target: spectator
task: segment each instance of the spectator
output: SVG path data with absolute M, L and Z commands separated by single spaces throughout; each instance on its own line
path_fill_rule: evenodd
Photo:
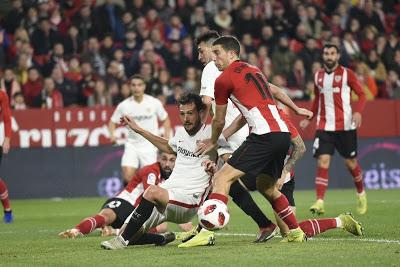
M 218 14 L 217 12 L 213 18 L 213 22 L 214 26 L 218 32 L 230 33 L 232 30 L 232 25 L 233 21 L 232 17 L 229 13 L 228 9 L 224 7 L 223 7 L 219 9 Z
M 271 25 L 274 33 L 277 36 L 281 36 L 281 35 L 290 33 L 292 31 L 292 27 L 291 22 L 286 18 L 288 17 L 284 16 L 285 12 L 283 5 L 278 1 L 277 0 L 274 4 L 273 9 L 273 15 L 271 19 L 267 20 L 267 25 Z
M 183 74 L 189 63 L 189 61 L 183 54 L 180 42 L 174 40 L 171 44 L 169 51 L 170 55 L 166 59 L 166 63 L 167 67 L 171 74 L 172 78 L 177 78 L 182 77 Z
M 309 28 L 308 30 L 310 35 L 314 38 L 318 39 L 321 35 L 322 29 L 324 24 L 320 18 L 316 7 L 313 5 L 308 5 L 306 9 L 307 9 L 308 23 Z M 344 29 L 344 27 L 341 28 Z
M 111 96 L 108 91 L 106 87 L 105 81 L 102 79 L 98 79 L 95 83 L 94 93 L 93 94 L 89 96 L 87 105 L 90 107 L 103 107 L 110 106 L 112 105 L 112 101 Z
M 7 14 L 4 20 L 4 26 L 8 34 L 14 34 L 16 29 L 21 26 L 25 16 L 23 9 L 22 2 L 21 0 L 13 0 L 12 3 L 12 8 Z
M 178 41 L 180 40 L 188 34 L 187 30 L 183 23 L 182 24 L 181 18 L 177 15 L 175 14 L 171 16 L 169 24 L 166 27 L 166 37 L 168 41 Z
M 65 54 L 68 57 L 72 56 L 76 56 L 82 52 L 83 47 L 82 38 L 79 34 L 79 30 L 75 25 L 71 25 L 68 30 L 67 36 L 65 37 L 63 42 Z
M 112 98 L 112 105 L 115 106 L 117 105 L 124 100 L 131 96 L 131 91 L 129 83 L 123 83 L 118 93 L 113 97 Z
M 239 17 L 234 20 L 234 32 L 237 37 L 240 38 L 246 33 L 250 33 L 253 38 L 260 38 L 261 25 L 259 21 L 253 17 L 253 10 L 251 5 L 246 5 L 241 8 L 241 9 Z
M 27 12 L 27 17 L 24 21 L 24 25 L 23 23 L 24 28 L 28 31 L 29 35 L 32 35 L 34 31 L 37 27 L 39 19 L 38 13 L 36 8 L 34 7 L 30 7 Z
M 122 16 L 122 24 L 124 36 L 128 31 L 134 31 L 135 29 L 135 22 L 132 15 L 129 11 L 125 11 L 123 15 Z
M 269 51 L 272 52 L 275 50 L 276 43 L 277 41 L 274 34 L 273 29 L 270 25 L 264 25 L 261 29 L 261 36 L 260 43 L 261 45 L 265 45 L 267 46 Z
M 60 68 L 56 66 L 53 70 L 51 76 L 52 79 L 58 91 L 57 92 L 61 93 L 63 102 L 63 106 L 67 107 L 79 105 L 81 96 L 78 88 L 75 83 L 72 83 L 69 79 L 65 78 L 63 73 L 61 69 Z M 51 91 L 46 91 L 48 94 L 45 96 L 50 96 L 58 94 L 58 93 Z M 55 106 L 60 107 L 57 105 L 51 105 L 51 108 Z M 58 96 L 54 97 L 58 98 Z
M 374 26 L 379 32 L 384 32 L 385 30 L 384 26 L 378 14 L 374 9 L 373 2 L 372 0 L 367 0 L 363 1 L 359 1 L 358 6 L 353 7 L 350 11 L 350 16 L 358 19 L 363 26 L 370 25 Z
M 369 67 L 363 62 L 359 61 L 355 63 L 355 72 L 357 76 L 357 78 L 360 83 L 365 94 L 367 100 L 373 100 L 378 94 L 378 88 L 376 83 L 373 78 L 370 74 L 370 72 Z M 357 101 L 358 97 L 355 93 L 352 93 L 352 99 L 353 101 Z
M 37 68 L 33 67 L 30 67 L 28 71 L 28 78 L 27 82 L 23 85 L 22 91 L 26 105 L 32 108 L 34 99 L 39 95 L 43 86 L 43 83 L 39 72 Z
M 68 61 L 65 59 L 64 54 L 64 47 L 62 43 L 55 43 L 52 51 L 51 54 L 49 62 L 44 66 L 42 70 L 44 76 L 49 76 L 54 68 L 57 67 L 61 69 L 63 73 L 69 72 L 68 71 Z
M 260 45 L 257 51 L 257 61 L 258 61 L 256 65 L 261 69 L 265 68 L 263 67 L 265 66 L 269 66 L 267 67 L 271 68 L 272 62 L 269 56 L 269 51 L 268 47 L 264 45 Z
M 80 82 L 78 84 L 78 89 L 81 95 L 79 103 L 82 105 L 86 104 L 90 95 L 94 93 L 95 82 L 98 78 L 93 72 L 92 65 L 88 62 L 82 62 L 81 67 L 81 72 L 82 78 Z
M 77 84 L 82 80 L 81 70 L 80 63 L 78 58 L 74 57 L 75 58 L 71 58 L 68 63 L 68 71 L 64 74 L 66 78 Z
M 310 78 L 307 74 L 306 70 L 305 70 L 303 61 L 299 58 L 294 61 L 293 67 L 288 76 L 287 81 L 287 86 L 292 89 L 304 90 L 307 82 Z
M 194 92 L 199 93 L 200 89 L 200 82 L 199 84 L 200 78 L 198 72 L 198 71 L 195 67 L 191 66 L 190 65 L 187 69 L 186 67 L 186 71 L 182 86 L 184 91 L 187 92 Z
M 362 59 L 362 54 L 361 49 L 359 45 L 352 34 L 353 33 L 347 32 L 345 32 L 344 35 L 343 40 L 343 44 L 344 50 L 349 56 L 351 60 L 358 60 Z
M 370 69 L 370 75 L 374 78 L 377 83 L 379 87 L 384 84 L 387 78 L 387 73 L 386 69 L 384 65 L 379 58 L 376 50 L 375 49 L 371 49 L 368 54 L 367 58 L 366 63 Z
M 340 2 L 337 7 L 336 12 L 339 15 L 340 19 L 340 26 L 342 30 L 345 30 L 347 27 L 349 20 L 348 3 L 345 1 L 340 1 Z
M 169 97 L 168 95 L 167 99 L 166 103 L 170 105 L 174 105 L 178 104 L 178 100 L 180 97 L 184 92 L 183 88 L 181 83 L 176 83 L 172 85 L 174 86 L 173 87 L 172 92 L 173 92 Z
M 168 19 L 171 17 L 174 12 L 172 8 L 166 4 L 166 0 L 154 0 L 153 3 L 154 1 L 153 5 L 155 9 L 158 13 L 158 16 L 164 25 L 165 25 L 168 23 Z
M 94 18 L 92 14 L 91 8 L 90 5 L 85 5 L 81 8 L 80 12 L 75 15 L 72 20 L 74 26 L 75 25 L 79 31 L 80 37 L 80 39 L 84 42 L 90 38 L 88 37 L 90 37 L 96 34 L 94 24 L 93 25 Z
M 14 93 L 21 92 L 21 87 L 12 69 L 13 68 L 7 67 L 4 69 L 4 73 L 3 76 L 0 80 L 0 88 L 4 90 L 6 90 L 8 96 L 10 100 L 10 106 L 14 105 L 13 100 Z
M 96 32 L 101 39 L 105 35 L 109 34 L 117 40 L 121 40 L 123 36 L 123 28 L 122 24 L 121 19 L 123 12 L 121 8 L 118 4 L 115 4 L 113 0 L 105 0 L 104 4 L 101 5 L 96 8 L 95 13 L 94 20 L 91 20 L 96 23 Z
M 54 45 L 58 40 L 57 32 L 55 32 L 52 28 L 51 30 L 51 25 L 48 19 L 49 18 L 41 18 L 39 22 L 39 28 L 33 32 L 32 37 L 32 45 L 34 49 L 34 54 L 40 56 L 49 55 L 50 52 Z
M 164 41 L 160 31 L 157 29 L 153 29 L 151 32 L 150 36 L 150 40 L 152 41 L 154 48 L 155 52 L 161 56 L 165 60 L 166 56 L 167 58 L 169 54 L 168 48 L 165 45 L 165 41 Z
M 240 52 L 244 54 L 252 53 L 256 52 L 256 48 L 252 37 L 250 33 L 243 33 L 241 43 L 243 51 Z
M 154 29 L 158 29 L 163 35 L 165 30 L 165 29 L 164 25 L 161 20 L 158 16 L 158 13 L 156 9 L 152 8 L 150 8 L 146 13 L 146 18 L 145 16 L 146 22 L 146 27 L 150 32 Z
M 149 38 L 150 36 L 150 31 L 148 27 L 147 28 L 147 23 L 145 18 L 141 16 L 136 19 L 136 26 L 135 31 L 137 34 L 137 39 L 139 43 L 142 43 L 144 40 Z
M 48 77 L 47 76 L 44 80 L 43 89 L 42 89 L 40 94 L 38 95 L 34 101 L 34 107 L 36 107 L 44 109 L 53 109 L 60 108 L 64 107 L 63 102 L 63 97 L 61 93 L 56 89 L 55 84 L 52 78 Z
M 16 110 L 25 110 L 27 107 L 25 103 L 24 97 L 22 93 L 21 92 L 17 92 L 19 93 L 14 94 L 13 99 L 13 104 L 12 108 Z
M 364 55 L 368 55 L 368 54 L 370 50 L 376 48 L 376 43 L 377 33 L 378 35 L 377 29 L 373 26 L 366 26 L 363 31 L 363 35 L 362 38 L 360 42 L 360 46 Z
M 111 35 L 106 34 L 102 41 L 100 50 L 100 54 L 101 56 L 104 60 L 106 65 L 113 59 L 114 51 L 115 51 L 113 38 L 112 37 Z
M 321 52 L 319 48 L 317 47 L 317 43 L 315 39 L 309 37 L 306 41 L 305 45 L 301 51 L 299 53 L 299 58 L 301 58 L 304 64 L 305 69 L 308 74 L 312 74 L 311 71 L 311 66 L 314 61 L 320 61 L 321 59 Z
M 353 18 L 350 21 L 349 26 L 347 30 L 349 32 L 351 32 L 354 37 L 354 38 L 358 43 L 362 38 L 362 29 L 360 23 L 357 19 Z
M 386 68 L 390 69 L 394 69 L 395 64 L 394 60 L 395 56 L 395 51 L 399 49 L 400 49 L 400 46 L 399 41 L 395 33 L 391 33 L 386 43 L 386 45 L 382 55 L 382 60 L 386 67 Z
M 278 46 L 276 50 L 272 55 L 273 69 L 274 74 L 282 74 L 286 76 L 288 75 L 290 71 L 296 57 L 294 53 L 293 52 L 289 50 L 289 44 L 288 37 L 284 35 L 279 37 L 279 41 Z
M 100 76 L 104 76 L 106 73 L 106 66 L 105 59 L 101 56 L 100 51 L 100 46 L 97 38 L 95 37 L 91 37 L 88 41 L 88 45 L 86 50 L 82 55 L 82 60 L 90 62 L 90 63 L 94 69 Z
M 400 82 L 399 75 L 396 71 L 392 70 L 389 70 L 388 74 L 388 78 L 386 82 L 386 88 L 388 93 L 392 98 L 396 99 L 400 99 Z

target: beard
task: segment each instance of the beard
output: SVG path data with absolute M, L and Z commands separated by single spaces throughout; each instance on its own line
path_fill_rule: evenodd
M 330 61 L 324 61 L 324 65 L 329 69 L 331 69 L 335 67 L 338 62 L 337 61 L 333 61 L 329 60 Z

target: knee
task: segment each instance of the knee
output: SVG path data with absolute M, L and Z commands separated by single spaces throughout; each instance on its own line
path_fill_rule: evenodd
M 324 168 L 328 169 L 326 168 L 329 168 L 330 162 L 330 158 L 328 157 L 322 157 L 318 158 L 318 167 Z
M 158 199 L 160 192 L 159 187 L 154 185 L 150 185 L 145 191 L 143 194 L 143 197 L 148 200 L 150 201 L 154 201 Z
M 102 209 L 99 214 L 104 217 L 105 220 L 105 224 L 108 225 L 112 224 L 115 220 L 116 219 L 116 215 L 114 211 L 112 209 L 106 208 L 107 209 Z

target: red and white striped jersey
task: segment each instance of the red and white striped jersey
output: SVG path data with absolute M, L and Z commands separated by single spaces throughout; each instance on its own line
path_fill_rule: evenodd
M 229 65 L 215 81 L 215 101 L 217 105 L 226 105 L 228 102 L 228 98 L 234 103 L 245 118 L 250 128 L 250 132 L 255 134 L 260 135 L 272 132 L 289 132 L 287 125 L 282 119 L 279 113 L 276 103 L 271 94 L 268 83 L 266 78 L 258 68 L 242 61 L 235 61 Z
M 315 97 L 312 107 L 312 111 L 317 115 L 317 130 L 334 131 L 343 131 L 354 130 L 356 127 L 352 122 L 351 91 L 352 90 L 358 95 L 359 99 L 354 111 L 355 112 L 362 112 L 365 105 L 366 98 L 361 86 L 353 71 L 340 65 L 332 72 L 328 74 L 323 68 L 315 73 L 314 87 Z
M 140 201 L 140 197 L 144 192 L 150 185 L 155 185 L 163 183 L 165 180 L 161 175 L 161 171 L 160 166 L 158 162 L 150 165 L 145 166 L 137 171 L 129 183 L 116 197 L 124 199 L 130 203 L 134 206 L 138 205 Z

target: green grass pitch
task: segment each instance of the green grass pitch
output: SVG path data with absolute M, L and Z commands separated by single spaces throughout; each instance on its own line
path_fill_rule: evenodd
M 361 238 L 355 237 L 341 230 L 332 230 L 301 244 L 279 244 L 280 238 L 275 238 L 263 244 L 251 244 L 257 232 L 256 224 L 230 201 L 231 218 L 227 227 L 217 233 L 215 246 L 181 249 L 177 248 L 178 240 L 164 247 L 144 246 L 131 247 L 120 251 L 107 251 L 100 248 L 100 242 L 108 238 L 99 237 L 99 231 L 86 237 L 73 240 L 60 239 L 57 234 L 61 231 L 72 227 L 82 219 L 97 212 L 104 199 L 96 198 L 67 199 L 59 201 L 49 200 L 16 200 L 12 202 L 16 222 L 10 225 L 0 224 L 0 266 L 169 266 L 285 266 L 400 266 L 400 190 L 386 190 L 368 191 L 368 213 L 359 217 L 355 213 L 355 190 L 329 190 L 326 199 L 326 214 L 322 217 L 333 217 L 345 211 L 352 211 L 355 216 L 365 227 L 365 236 Z M 308 211 L 308 207 L 313 203 L 314 193 L 310 191 L 296 191 L 297 212 L 299 221 L 313 217 Z M 253 193 L 256 200 L 271 218 L 272 213 L 269 204 L 257 194 Z M 170 224 L 171 231 L 177 230 L 176 225 Z

